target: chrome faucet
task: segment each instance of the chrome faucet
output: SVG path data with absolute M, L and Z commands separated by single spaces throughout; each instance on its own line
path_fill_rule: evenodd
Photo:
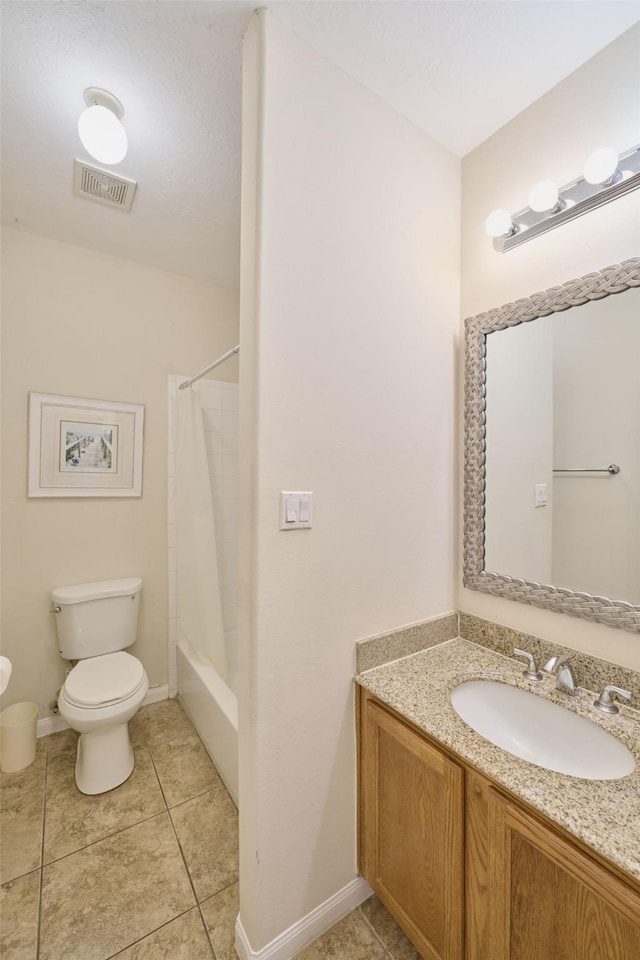
M 572 665 L 567 656 L 556 655 L 547 662 L 542 669 L 544 673 L 556 677 L 556 689 L 572 697 L 577 695 L 577 684 L 575 674 Z

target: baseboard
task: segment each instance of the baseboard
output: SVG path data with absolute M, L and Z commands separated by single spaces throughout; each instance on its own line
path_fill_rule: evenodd
M 150 687 L 143 701 L 142 707 L 143 706 L 169 698 L 169 690 L 167 684 Z
M 69 726 L 62 716 L 58 714 L 46 717 L 37 721 L 37 726 L 36 735 L 38 738 L 67 729 Z
M 37 729 L 36 734 L 38 738 L 67 729 L 70 727 L 61 715 L 55 714 L 41 719 L 37 721 Z M 168 684 L 150 687 L 143 701 L 142 706 L 143 706 L 169 698 Z
M 373 892 L 368 883 L 361 877 L 357 877 L 339 891 L 290 927 L 260 950 L 254 951 L 243 928 L 239 915 L 236 921 L 235 934 L 235 947 L 240 960 L 291 960 L 297 953 L 327 930 L 340 919 L 370 896 Z

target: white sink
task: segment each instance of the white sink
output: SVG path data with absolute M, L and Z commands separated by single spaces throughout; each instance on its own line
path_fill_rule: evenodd
M 635 768 L 635 757 L 622 743 L 602 728 L 565 708 L 528 691 L 490 679 L 478 679 L 462 683 L 452 691 L 451 702 L 457 714 L 480 735 L 510 753 L 540 767 L 573 776 L 593 780 L 614 780 L 629 775 Z

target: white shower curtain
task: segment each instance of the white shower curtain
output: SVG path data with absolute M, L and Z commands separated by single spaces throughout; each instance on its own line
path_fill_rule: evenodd
M 219 581 L 214 517 L 202 415 L 198 386 L 195 384 L 183 390 L 177 389 L 176 412 L 176 481 L 177 581 L 179 602 L 178 619 L 179 638 L 186 638 L 196 654 L 203 662 L 212 665 L 226 682 L 228 675 Z

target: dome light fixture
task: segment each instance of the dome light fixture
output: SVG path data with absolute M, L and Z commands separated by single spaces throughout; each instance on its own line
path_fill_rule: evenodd
M 99 88 L 91 87 L 84 90 L 84 100 L 87 107 L 80 116 L 78 122 L 78 131 L 81 142 L 89 154 L 95 159 L 107 165 L 114 165 L 122 161 L 126 155 L 128 147 L 127 135 L 121 122 L 124 115 L 124 109 L 118 99 L 108 92 Z

